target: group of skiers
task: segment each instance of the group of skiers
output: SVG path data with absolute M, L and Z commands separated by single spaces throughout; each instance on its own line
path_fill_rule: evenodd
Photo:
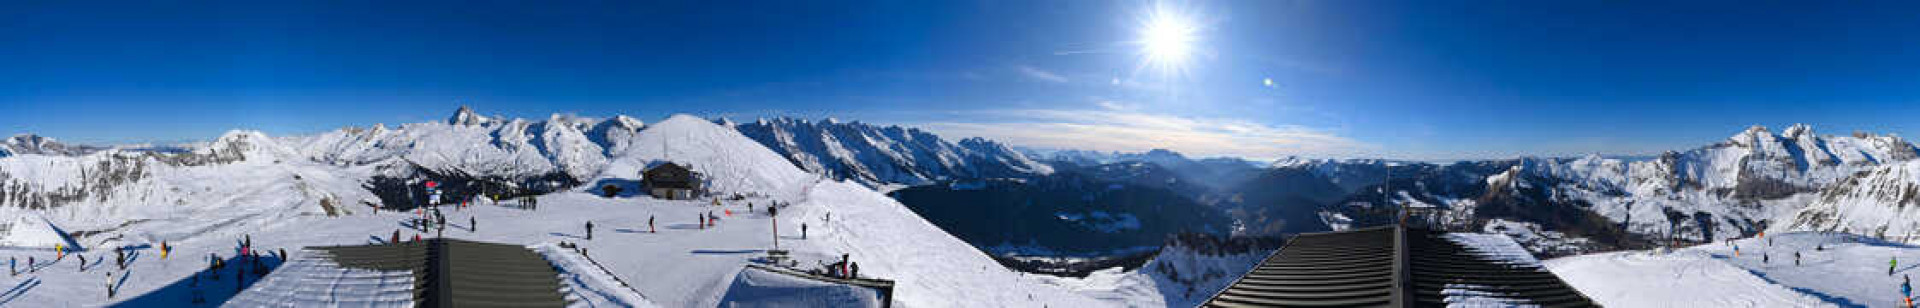
M 1912 289 L 1910 276 L 1903 274 L 1903 280 L 1900 286 L 1900 293 L 1904 307 L 1911 308 L 1915 307 L 1912 296 Z M 1898 256 L 1890 257 L 1886 273 L 1889 277 L 1898 271 Z M 1735 257 L 1739 257 L 1741 253 L 1741 248 L 1729 238 L 1727 243 L 1732 246 Z M 1795 266 L 1801 266 L 1802 262 L 1802 253 L 1796 250 L 1793 254 Z M 1765 233 L 1763 232 L 1757 235 L 1764 238 L 1768 247 L 1773 246 L 1773 238 L 1765 237 Z M 1766 253 L 1762 251 L 1762 260 L 1763 264 L 1770 262 L 1770 256 Z M 1824 242 L 1816 245 L 1816 251 L 1824 251 Z
M 117 297 L 120 285 L 116 277 L 125 276 L 115 272 L 123 272 L 128 271 L 132 260 L 134 248 L 122 246 L 113 248 L 115 270 L 108 270 L 102 274 L 105 278 L 104 287 L 107 298 L 111 299 Z M 252 248 L 250 235 L 240 240 L 237 247 L 243 257 L 251 255 L 253 267 L 253 272 L 257 275 L 264 275 L 267 269 L 259 258 L 259 253 Z M 162 240 L 159 244 L 158 249 L 163 260 L 169 259 L 174 246 L 170 242 Z M 80 260 L 78 271 L 85 272 L 91 268 L 88 263 L 92 261 L 85 256 L 76 252 L 72 255 Z M 16 276 L 22 273 L 19 267 L 19 257 L 10 257 L 8 262 L 10 274 Z M 37 273 L 40 267 L 35 256 L 27 256 L 27 273 Z M 226 262 L 220 260 L 215 256 L 210 256 L 209 273 L 224 267 Z M 55 263 L 63 260 L 68 254 L 69 246 L 57 245 Z M 195 274 L 191 279 L 193 286 L 198 287 L 199 274 Z M 281 258 L 285 258 L 286 254 L 285 250 L 281 248 L 280 253 Z M 199 296 L 198 289 L 195 296 Z
M 1735 243 L 1733 239 L 1727 239 L 1726 243 L 1732 246 L 1734 256 L 1737 257 L 1741 256 L 1741 249 L 1737 243 Z M 1800 251 L 1793 251 L 1794 265 L 1799 267 L 1802 263 L 1802 255 Z M 1761 232 L 1756 235 L 1766 240 L 1765 241 L 1768 248 L 1772 247 L 1774 242 L 1773 238 L 1766 237 L 1764 232 Z M 1763 264 L 1770 264 L 1770 253 L 1764 251 L 1761 252 Z
M 824 274 L 831 277 L 846 278 L 859 278 L 859 268 L 856 262 L 851 262 L 849 253 L 843 253 L 840 261 L 829 264 L 824 264 Z
M 271 270 L 263 254 L 275 257 L 284 262 L 290 257 L 285 249 L 281 248 L 276 251 L 263 252 L 255 248 L 252 244 L 250 235 L 245 235 L 236 248 L 237 252 L 235 256 L 242 264 L 238 266 L 231 266 L 234 270 L 235 292 L 237 293 L 243 290 L 246 285 L 246 279 L 249 274 L 256 277 L 256 281 L 268 274 Z M 209 279 L 218 281 L 221 275 L 220 271 L 229 267 L 228 261 L 219 257 L 217 253 L 209 253 L 206 275 Z M 205 294 L 199 287 L 200 274 L 196 274 L 190 277 L 190 287 L 194 288 L 190 301 L 195 304 L 206 303 Z

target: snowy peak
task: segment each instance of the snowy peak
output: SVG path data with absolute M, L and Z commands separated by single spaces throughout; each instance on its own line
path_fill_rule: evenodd
M 262 132 L 250 130 L 231 130 L 202 148 L 197 150 L 198 154 L 210 156 L 215 162 L 224 162 L 241 161 L 258 158 L 268 158 L 277 159 L 281 157 L 292 157 L 296 156 L 292 150 L 283 146 Z
M 1876 167 L 1856 174 L 1822 190 L 1814 202 L 1797 212 L 1786 229 L 1792 230 L 1839 231 L 1879 236 L 1910 234 L 1920 230 L 1920 161 L 1909 161 L 1904 163 Z
M 1782 132 L 1781 136 L 1788 139 L 1802 139 L 1815 137 L 1812 127 L 1806 124 L 1794 124 Z
M 764 193 L 771 192 L 794 193 L 801 187 L 809 183 L 814 177 L 799 169 L 777 154 L 739 132 L 691 115 L 677 114 L 655 123 L 638 132 L 625 150 L 614 154 L 607 168 L 600 174 L 600 178 L 637 178 L 643 169 L 660 162 L 672 162 L 686 166 L 700 175 L 708 189 L 714 193 Z
M 51 138 L 32 134 L 19 134 L 4 140 L 0 145 L 0 157 L 28 154 L 57 155 L 69 155 L 78 154 L 83 151 L 78 148 L 72 148 Z
M 470 107 L 464 105 L 459 107 L 455 113 L 447 121 L 448 124 L 462 126 L 482 126 L 491 124 L 496 122 L 496 120 L 488 117 L 482 116 L 473 111 Z
M 1756 147 L 1760 147 L 1777 141 L 1778 137 L 1770 132 L 1765 126 L 1759 125 L 1754 125 L 1741 132 L 1730 137 L 1728 141 L 1738 146 L 1751 148 Z

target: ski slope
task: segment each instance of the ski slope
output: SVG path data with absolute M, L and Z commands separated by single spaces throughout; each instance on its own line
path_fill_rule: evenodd
M 1910 262 L 1920 262 L 1920 248 L 1883 242 L 1854 235 L 1797 232 L 1768 236 L 1773 240 L 1750 238 L 1678 249 L 1670 252 L 1645 251 L 1621 252 L 1567 257 L 1546 261 L 1549 268 L 1584 293 L 1605 305 L 1633 307 L 1667 306 L 1730 307 L 1805 307 L 1828 306 L 1855 307 L 1891 307 L 1903 305 L 1899 293 L 1902 275 L 1920 274 Z M 1889 259 L 1898 257 L 1902 263 L 1891 276 L 1887 273 Z M 1801 265 L 1795 266 L 1793 252 L 1802 253 Z M 1741 248 L 1736 256 L 1734 246 Z

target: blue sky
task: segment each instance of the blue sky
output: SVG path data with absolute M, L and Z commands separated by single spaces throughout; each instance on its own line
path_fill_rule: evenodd
M 1266 158 L 1290 155 L 1427 159 L 1512 157 L 1517 155 L 1640 154 L 1708 145 L 1751 125 L 1813 124 L 1821 133 L 1920 133 L 1920 37 L 1920 2 L 1862 2 L 1825 6 L 1813 2 L 1495 1 L 1235 1 L 1155 2 L 1044 1 L 799 3 L 710 1 L 549 6 L 491 2 L 147 2 L 17 1 L 0 4 L 0 132 L 30 132 L 86 144 L 208 139 L 234 127 L 302 135 L 340 127 L 440 120 L 462 103 L 491 114 L 538 118 L 557 112 L 599 117 L 622 113 L 652 120 L 675 112 L 746 119 L 761 116 L 827 117 L 928 128 L 952 138 L 981 135 L 1019 145 L 1135 151 L 1163 147 L 1201 156 L 1226 155 Z M 1143 63 L 1142 27 L 1157 9 L 1183 16 L 1194 25 L 1191 55 L 1176 74 Z

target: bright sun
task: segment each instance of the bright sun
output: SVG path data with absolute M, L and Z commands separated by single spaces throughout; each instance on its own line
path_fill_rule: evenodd
M 1195 43 L 1199 40 L 1198 35 L 1199 29 L 1187 15 L 1163 5 L 1155 5 L 1154 9 L 1148 13 L 1140 31 L 1140 39 L 1145 65 L 1164 74 L 1178 73 L 1184 70 L 1192 55 Z

